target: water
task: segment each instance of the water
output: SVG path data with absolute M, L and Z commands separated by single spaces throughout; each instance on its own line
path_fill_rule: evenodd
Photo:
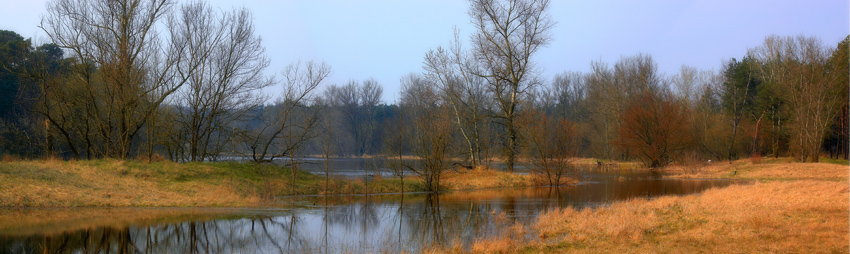
M 281 202 L 300 204 L 296 209 L 207 209 L 211 214 L 188 216 L 155 215 L 163 211 L 146 209 L 129 209 L 150 216 L 128 215 L 110 210 L 86 209 L 73 210 L 69 213 L 118 213 L 114 217 L 143 217 L 111 223 L 101 217 L 90 221 L 84 217 L 75 219 L 73 225 L 56 225 L 61 223 L 20 222 L 0 221 L 0 253 L 285 253 L 301 252 L 306 253 L 364 253 L 385 252 L 394 253 L 405 250 L 416 252 L 425 246 L 437 244 L 459 244 L 468 248 L 473 240 L 499 234 L 500 230 L 515 223 L 531 223 L 540 212 L 556 207 L 595 207 L 615 201 L 633 198 L 650 198 L 663 195 L 683 195 L 736 183 L 728 180 L 673 180 L 642 172 L 601 173 L 588 171 L 573 175 L 581 183 L 570 187 L 506 189 L 460 192 L 438 195 L 417 194 L 393 195 L 315 197 L 289 198 Z M 56 212 L 36 210 L 34 216 L 57 217 L 69 212 Z M 177 209 L 166 214 L 182 213 Z
M 386 159 L 382 158 L 334 158 L 329 160 L 329 177 L 348 179 L 361 178 L 367 175 L 370 176 L 380 175 L 385 178 L 396 176 L 388 163 L 385 163 Z M 297 169 L 323 176 L 325 175 L 325 165 L 327 162 L 322 158 L 298 158 Z M 518 163 L 514 166 L 516 171 L 522 173 L 529 170 L 527 165 Z M 493 162 L 489 164 L 490 168 L 505 170 L 506 165 L 502 163 Z M 274 163 L 281 165 L 288 165 L 292 162 L 286 158 L 274 159 Z M 414 164 L 413 160 L 409 159 L 404 159 L 407 164 Z M 412 172 L 404 170 L 404 175 L 410 175 Z
M 366 175 L 374 176 L 375 175 L 380 175 L 385 178 L 394 176 L 393 170 L 385 164 L 383 159 L 375 158 L 334 158 L 329 161 L 329 176 L 336 178 L 348 178 L 346 179 L 360 178 Z M 301 158 L 297 168 L 314 174 L 325 176 L 325 165 L 327 162 L 321 158 Z M 277 159 L 274 163 L 284 164 L 289 162 L 286 158 L 279 161 Z M 408 175 L 411 173 L 406 171 L 403 174 Z

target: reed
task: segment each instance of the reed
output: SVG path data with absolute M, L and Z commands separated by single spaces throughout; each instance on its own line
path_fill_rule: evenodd
M 741 253 L 848 253 L 850 249 L 850 218 L 850 187 L 847 180 L 848 166 L 819 163 L 808 164 L 765 161 L 753 165 L 748 159 L 729 163 L 708 166 L 697 175 L 691 175 L 678 168 L 665 168 L 666 172 L 679 172 L 678 177 L 700 177 L 762 179 L 767 180 L 713 189 L 689 196 L 667 196 L 650 199 L 636 199 L 618 202 L 603 207 L 579 209 L 569 207 L 543 212 L 525 231 L 538 237 L 521 241 L 517 241 L 516 231 L 507 231 L 500 236 L 476 240 L 471 249 L 473 253 Z M 502 227 L 513 228 L 518 226 L 508 223 Z M 737 170 L 738 174 L 730 175 L 730 170 Z

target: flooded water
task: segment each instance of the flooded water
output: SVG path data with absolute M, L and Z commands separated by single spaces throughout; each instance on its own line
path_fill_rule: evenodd
M 367 175 L 369 176 L 380 175 L 385 178 L 396 176 L 390 166 L 385 164 L 386 159 L 380 158 L 334 158 L 327 161 L 322 158 L 302 158 L 298 160 L 297 169 L 315 174 L 324 176 L 326 164 L 328 165 L 329 176 L 336 178 L 346 178 L 350 179 L 357 178 L 361 178 Z M 506 167 L 503 163 L 491 162 L 488 167 L 496 169 L 505 169 Z M 516 172 L 523 172 L 528 171 L 528 167 L 520 163 L 516 163 L 515 168 Z M 285 158 L 277 159 L 273 162 L 282 165 L 288 165 L 292 162 Z M 406 170 L 402 172 L 407 176 L 413 173 Z M 413 160 L 404 160 L 409 164 Z
M 485 238 L 499 233 L 501 229 L 514 224 L 532 222 L 540 212 L 557 207 L 597 207 L 614 201 L 668 195 L 683 195 L 701 192 L 709 188 L 726 186 L 737 182 L 725 180 L 671 180 L 647 173 L 613 173 L 583 172 L 572 176 L 582 181 L 573 187 L 502 189 L 450 193 L 439 195 L 416 194 L 394 195 L 312 197 L 291 198 L 281 201 L 298 204 L 298 208 L 279 210 L 242 209 L 230 211 L 221 208 L 213 215 L 165 219 L 155 214 L 136 221 L 105 222 L 102 217 L 88 221 L 84 218 L 73 219 L 78 222 L 72 226 L 33 222 L 33 226 L 0 221 L 0 253 L 294 253 L 396 253 L 404 250 L 414 252 L 435 244 L 457 244 L 468 248 L 474 239 Z M 38 216 L 55 217 L 50 211 L 34 211 Z M 152 214 L 146 209 L 136 209 L 141 214 Z M 98 214 L 97 208 L 83 212 Z

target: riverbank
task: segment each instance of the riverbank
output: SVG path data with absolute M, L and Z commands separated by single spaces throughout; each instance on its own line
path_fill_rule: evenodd
M 710 178 L 755 179 L 755 183 L 708 190 L 699 194 L 684 196 L 667 196 L 651 199 L 638 199 L 620 202 L 596 209 L 581 209 L 565 208 L 544 212 L 530 225 L 514 224 L 503 225 L 504 231 L 498 237 L 477 240 L 471 250 L 477 253 L 598 253 L 777 253 L 848 253 L 850 240 L 848 217 L 850 210 L 850 188 L 848 180 L 848 166 L 822 163 L 811 164 L 777 162 L 773 163 L 754 163 L 747 161 L 736 161 L 731 164 L 710 166 L 695 172 L 673 167 L 661 169 L 672 177 L 685 178 Z
M 424 185 L 418 177 L 406 177 L 402 183 L 401 179 L 376 177 L 367 182 L 362 179 L 329 179 L 326 185 L 324 177 L 300 171 L 293 175 L 289 168 L 267 164 L 225 162 L 219 163 L 176 163 L 164 161 L 147 163 L 143 161 L 102 159 L 98 160 L 72 161 L 50 160 L 6 161 L 0 163 L 0 207 L 205 207 L 241 207 L 280 206 L 275 197 L 297 195 L 388 193 L 401 192 L 403 183 L 405 193 L 424 191 Z M 526 175 L 514 174 L 479 168 L 475 170 L 452 171 L 444 176 L 443 191 L 534 186 L 539 182 Z
M 838 181 L 847 181 L 850 176 L 850 166 L 847 165 L 847 161 L 836 161 L 832 163 L 820 162 L 822 163 L 802 163 L 796 162 L 791 158 L 772 158 L 770 159 L 746 159 L 729 162 L 717 162 L 686 166 L 670 166 L 660 169 L 659 172 L 663 173 L 668 178 L 694 178 L 737 179 L 760 180 L 764 181 L 769 180 L 815 180 Z

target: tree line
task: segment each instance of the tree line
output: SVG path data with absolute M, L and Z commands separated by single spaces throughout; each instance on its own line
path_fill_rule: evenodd
M 648 167 L 659 167 L 674 162 L 726 160 L 752 156 L 792 156 L 802 161 L 817 161 L 820 155 L 848 158 L 848 75 L 847 37 L 834 47 L 813 36 L 770 36 L 746 54 L 723 62 L 719 71 L 682 66 L 678 74 L 661 73 L 651 55 L 642 53 L 622 57 L 614 63 L 592 61 L 588 72 L 564 72 L 550 78 L 543 77 L 533 58 L 552 41 L 551 28 L 557 24 L 548 13 L 548 0 L 470 0 L 469 17 L 476 30 L 467 37 L 456 30 L 454 41 L 423 53 L 423 70 L 400 77 L 401 100 L 393 106 L 380 101 L 383 86 L 373 79 L 321 86 L 333 71 L 326 62 L 294 62 L 276 75 L 266 75 L 270 61 L 259 34 L 255 34 L 252 13 L 246 9 L 219 10 L 204 2 L 175 3 L 167 0 L 52 0 L 40 25 L 51 40 L 39 46 L 11 31 L 0 31 L 0 108 L 0 153 L 31 158 L 49 156 L 80 159 L 103 158 L 167 158 L 174 161 L 214 161 L 237 157 L 259 162 L 321 154 L 343 156 L 384 155 L 412 155 L 421 159 L 414 165 L 397 165 L 422 172 L 439 172 L 458 164 L 468 167 L 486 164 L 492 158 L 501 158 L 510 172 L 524 158 L 547 175 L 560 177 L 576 157 L 640 161 Z M 269 90 L 282 91 L 279 96 L 266 95 Z

